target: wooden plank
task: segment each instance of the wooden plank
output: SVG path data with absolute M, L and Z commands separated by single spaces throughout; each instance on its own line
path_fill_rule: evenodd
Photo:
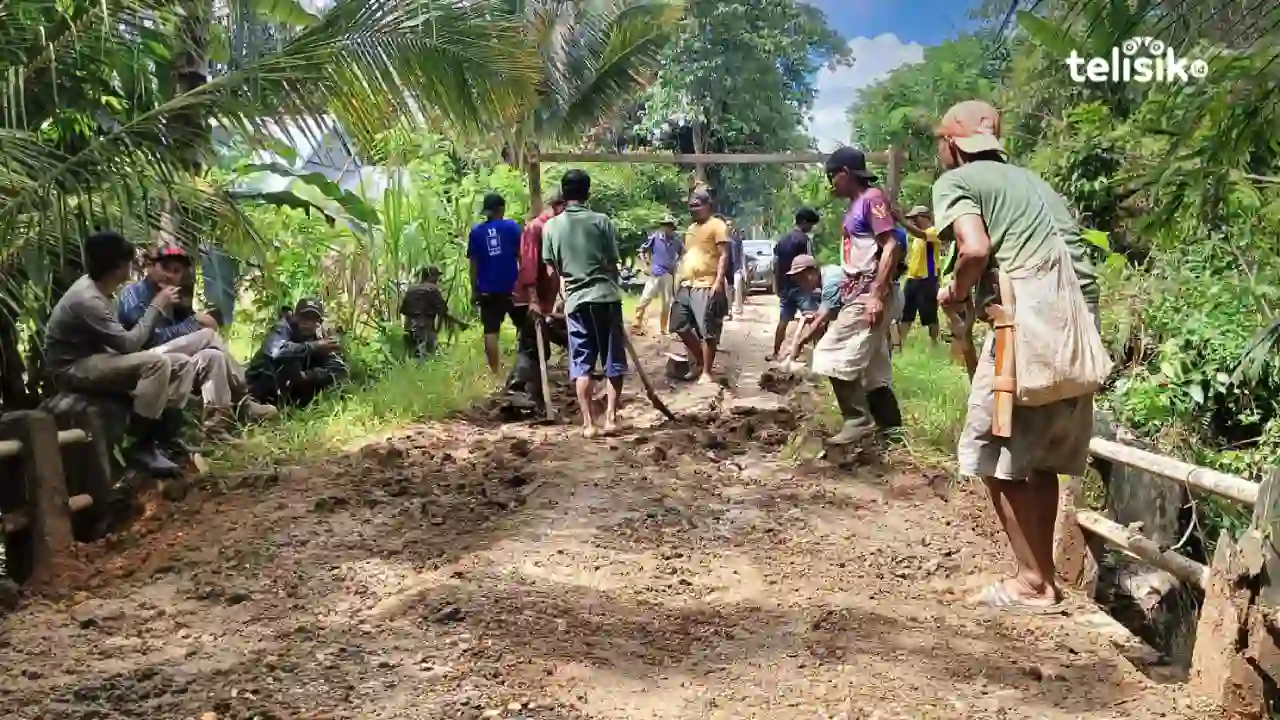
M 14 511 L 0 516 L 0 530 L 7 534 L 15 533 L 28 528 L 30 524 L 29 514 L 24 510 Z M 94 499 L 87 493 L 68 497 L 68 510 L 73 513 L 94 507 Z
M 696 165 L 786 164 L 822 164 L 830 154 L 824 153 L 799 153 L 675 154 L 640 152 L 633 153 L 544 153 L 539 156 L 542 162 L 569 163 L 666 163 Z M 890 152 L 873 152 L 867 154 L 868 162 L 889 163 Z
M 25 497 L 31 535 L 31 574 L 27 581 L 35 586 L 52 586 L 67 568 L 74 565 L 72 550 L 74 543 L 67 493 L 55 420 L 50 414 L 37 411 L 22 411 L 7 414 L 4 418 L 6 435 L 21 442 L 22 469 L 26 490 Z
M 72 429 L 58 431 L 57 438 L 59 445 L 63 445 L 87 442 L 89 438 L 88 434 L 82 429 Z M 0 440 L 0 457 L 11 457 L 20 454 L 22 450 L 22 442 L 18 440 Z
M 1139 468 L 1155 475 L 1171 480 L 1184 483 L 1200 490 L 1226 497 L 1253 507 L 1258 498 L 1259 484 L 1239 477 L 1204 468 L 1104 439 L 1095 437 L 1090 442 L 1090 454 L 1126 465 Z
M 1171 551 L 1163 551 L 1151 540 L 1112 521 L 1093 511 L 1081 510 L 1075 513 L 1076 522 L 1085 530 L 1106 539 L 1111 545 L 1135 558 L 1168 572 L 1180 579 L 1193 584 L 1202 589 L 1209 587 L 1209 567 Z

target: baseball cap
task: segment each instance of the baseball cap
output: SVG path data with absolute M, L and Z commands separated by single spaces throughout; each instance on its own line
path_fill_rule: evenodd
M 818 267 L 815 259 L 812 255 L 802 254 L 793 258 L 790 268 L 787 275 L 795 275 L 806 270 Z
M 505 201 L 503 197 L 496 193 L 488 193 L 483 197 L 482 207 L 483 211 L 494 211 L 500 209 L 505 208 Z
M 931 211 L 928 207 L 921 205 L 913 206 L 908 213 L 906 213 L 905 217 L 912 218 L 924 215 L 930 215 Z
M 295 307 L 294 312 L 295 315 L 309 314 L 317 318 L 322 319 L 324 315 L 324 308 L 322 303 L 317 298 L 304 298 L 299 300 Z
M 167 259 L 177 259 L 185 262 L 190 263 L 190 257 L 180 245 L 169 243 L 165 243 L 156 247 L 149 258 L 154 262 L 156 262 Z
M 992 151 L 1005 153 L 1000 137 L 1000 113 L 988 103 L 975 100 L 961 102 L 951 107 L 943 117 L 936 131 L 937 136 L 951 140 L 962 152 L 973 154 Z
M 833 176 L 841 171 L 848 171 L 853 177 L 857 177 L 868 183 L 875 183 L 879 177 L 867 170 L 866 156 L 862 151 L 852 147 L 845 146 L 838 149 L 826 158 L 825 169 L 828 176 Z
M 672 214 L 667 214 L 661 219 L 660 225 L 670 225 L 674 227 L 678 224 L 676 219 Z

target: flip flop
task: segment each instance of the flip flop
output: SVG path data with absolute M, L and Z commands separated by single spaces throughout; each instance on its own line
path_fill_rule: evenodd
M 1003 581 L 997 581 L 987 586 L 975 597 L 966 603 L 972 606 L 1014 614 L 1025 615 L 1043 615 L 1066 614 L 1062 603 L 1058 602 L 1051 605 L 1035 605 L 1026 603 L 1010 593 Z

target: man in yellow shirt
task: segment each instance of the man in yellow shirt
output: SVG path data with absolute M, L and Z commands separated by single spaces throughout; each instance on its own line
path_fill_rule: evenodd
M 689 207 L 693 222 L 688 228 L 685 243 L 685 252 L 678 267 L 676 281 L 677 289 L 670 315 L 669 330 L 679 335 L 689 352 L 690 372 L 686 379 L 697 378 L 700 383 L 713 383 L 711 373 L 725 316 L 728 311 L 726 288 L 730 261 L 729 233 L 725 222 L 714 217 L 710 195 L 704 191 L 697 191 L 691 196 Z
M 938 272 L 942 259 L 941 242 L 933 224 L 929 207 L 915 206 L 905 216 L 904 228 L 911 236 L 907 254 L 906 279 L 904 289 L 905 302 L 900 323 L 900 339 L 904 342 L 918 314 L 921 324 L 927 328 L 933 344 L 939 343 L 939 328 L 937 295 L 939 287 Z

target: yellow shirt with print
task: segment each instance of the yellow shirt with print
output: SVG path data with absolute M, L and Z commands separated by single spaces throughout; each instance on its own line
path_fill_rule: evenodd
M 721 220 L 713 217 L 702 223 L 694 223 L 688 227 L 685 243 L 684 254 L 678 267 L 677 276 L 679 284 L 697 288 L 711 288 L 714 284 L 721 258 L 728 250 L 729 237 L 727 225 Z
M 908 279 L 919 279 L 939 276 L 942 262 L 941 253 L 941 242 L 935 227 L 929 227 L 924 231 L 928 239 L 922 239 L 912 235 L 909 240 L 906 275 Z M 931 253 L 933 258 L 933 271 L 931 276 L 928 258 Z

